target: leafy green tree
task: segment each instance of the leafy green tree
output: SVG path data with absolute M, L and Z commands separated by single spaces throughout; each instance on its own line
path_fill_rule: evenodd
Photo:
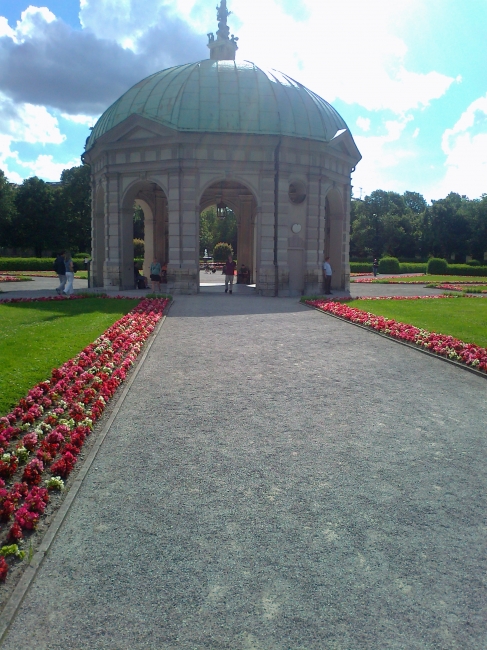
M 11 245 L 15 246 L 33 248 L 36 256 L 40 257 L 43 250 L 49 249 L 56 250 L 59 239 L 58 233 L 59 221 L 55 219 L 54 209 L 54 196 L 52 188 L 42 180 L 36 177 L 32 177 L 25 180 L 17 190 L 15 197 L 17 213 L 12 223 Z
M 61 177 L 61 186 L 59 190 L 60 194 L 55 202 L 56 208 L 56 221 L 60 221 L 59 228 L 62 234 L 63 246 L 75 251 L 85 252 L 91 250 L 91 173 L 89 164 L 63 170 Z
M 432 202 L 432 206 L 427 209 L 428 217 L 429 238 L 431 248 L 430 252 L 436 257 L 451 260 L 454 253 L 456 261 L 464 259 L 469 252 L 469 242 L 471 235 L 471 228 L 466 216 L 468 200 L 453 192 L 445 198 Z
M 477 260 L 484 261 L 484 255 L 487 251 L 487 194 L 483 194 L 481 199 L 472 200 L 468 202 L 466 216 L 469 223 L 471 236 L 469 242 L 469 250 L 471 255 Z
M 227 209 L 227 216 L 223 219 L 218 218 L 216 212 L 216 208 L 213 206 L 201 212 L 200 219 L 200 256 L 203 256 L 206 248 L 211 255 L 217 243 L 222 242 L 226 242 L 231 246 L 233 251 L 237 249 L 237 222 L 236 217 L 232 210 Z
M 134 206 L 134 239 L 138 239 L 143 240 L 145 239 L 145 235 L 144 224 L 145 224 L 144 217 L 144 212 L 140 206 Z
M 6 179 L 4 172 L 0 169 L 0 246 L 10 246 L 13 224 L 16 215 L 15 194 L 14 186 Z

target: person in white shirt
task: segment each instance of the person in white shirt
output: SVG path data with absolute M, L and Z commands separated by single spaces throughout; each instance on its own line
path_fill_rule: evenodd
M 332 269 L 329 261 L 330 257 L 326 257 L 323 265 L 324 281 L 324 292 L 326 296 L 332 293 L 331 290 Z

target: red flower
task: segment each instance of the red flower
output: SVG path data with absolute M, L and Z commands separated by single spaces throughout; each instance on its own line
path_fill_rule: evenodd
M 14 522 L 11 527 L 10 529 L 7 537 L 7 541 L 11 543 L 16 543 L 23 538 L 23 534 L 22 529 L 19 525 L 18 523 Z
M 1 581 L 5 582 L 9 568 L 7 563 L 4 557 L 0 555 L 0 581 Z

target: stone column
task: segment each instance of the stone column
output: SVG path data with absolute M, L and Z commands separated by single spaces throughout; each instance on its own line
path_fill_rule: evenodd
M 261 180 L 261 203 L 259 216 L 259 220 L 257 228 L 258 238 L 257 242 L 258 246 L 257 276 L 256 281 L 258 294 L 266 296 L 274 296 L 276 292 L 276 282 L 274 262 L 274 174 L 267 174 Z
M 320 221 L 320 189 L 320 180 L 319 176 L 313 176 L 309 178 L 308 189 L 307 204 L 305 256 L 305 266 L 304 289 L 305 294 L 315 294 L 320 292 L 322 281 L 322 264 L 321 260 L 322 254 L 322 233 Z
M 144 210 L 144 254 L 143 275 L 149 279 L 150 273 L 150 267 L 155 255 L 155 235 L 154 228 L 155 222 L 152 210 Z
M 253 231 L 254 227 L 253 220 L 253 197 L 249 195 L 239 195 L 239 201 L 240 203 L 237 223 L 238 227 L 237 240 L 237 249 L 238 269 L 243 263 L 250 271 L 251 280 L 252 282 L 254 272 L 253 265 Z
M 106 218 L 105 225 L 106 247 L 106 256 L 104 266 L 104 287 L 116 289 L 120 289 L 122 285 L 121 252 L 121 237 L 120 216 L 119 193 L 119 175 L 116 173 L 107 173 L 105 176 L 106 189 L 105 198 L 106 205 L 105 212 Z

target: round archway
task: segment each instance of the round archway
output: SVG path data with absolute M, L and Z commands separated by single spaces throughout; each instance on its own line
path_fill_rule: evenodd
M 257 268 L 256 239 L 255 231 L 256 225 L 257 203 L 253 193 L 246 185 L 239 181 L 231 179 L 212 182 L 203 192 L 200 201 L 200 214 L 210 206 L 220 207 L 218 218 L 223 220 L 227 218 L 225 212 L 228 207 L 236 218 L 236 226 L 237 230 L 235 255 L 239 270 L 243 267 L 248 270 L 248 279 L 250 284 L 254 283 L 257 276 Z

